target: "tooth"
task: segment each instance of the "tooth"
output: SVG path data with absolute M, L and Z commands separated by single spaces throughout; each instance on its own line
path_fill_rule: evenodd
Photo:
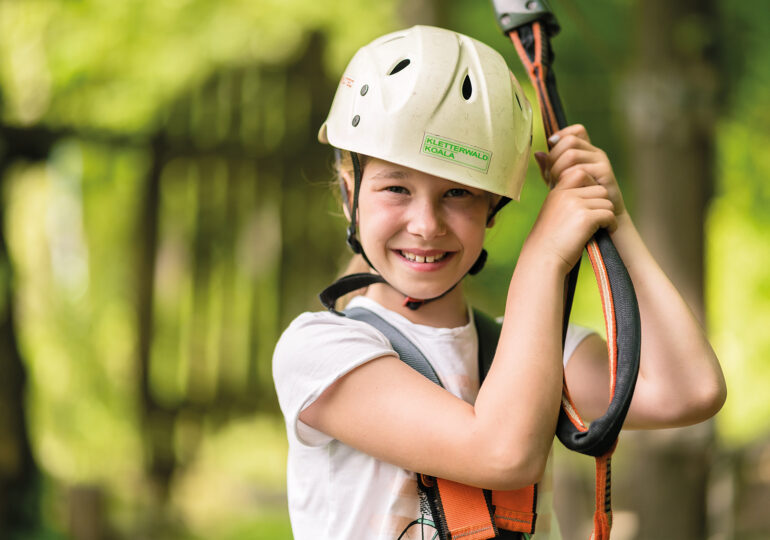
M 431 256 L 426 256 L 425 258 L 425 262 L 429 263 L 433 263 L 436 260 L 435 257 Z
M 416 256 L 415 260 L 419 263 L 424 263 L 425 261 L 425 257 L 420 256 Z

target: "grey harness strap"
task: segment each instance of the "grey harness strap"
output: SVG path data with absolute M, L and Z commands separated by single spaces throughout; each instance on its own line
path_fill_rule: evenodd
M 347 317 L 367 323 L 382 332 L 390 342 L 393 348 L 402 361 L 436 384 L 443 387 L 433 367 L 421 351 L 395 327 L 378 315 L 366 308 L 348 308 L 343 312 Z

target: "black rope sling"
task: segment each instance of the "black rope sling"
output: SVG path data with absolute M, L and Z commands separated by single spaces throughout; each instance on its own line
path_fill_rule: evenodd
M 638 374 L 641 337 L 640 317 L 633 285 L 626 269 L 606 230 L 602 229 L 595 234 L 586 247 L 597 281 L 602 302 L 606 328 L 610 375 L 610 402 L 604 415 L 587 425 L 582 420 L 572 401 L 565 381 L 562 398 L 562 404 L 556 433 L 560 441 L 571 450 L 596 457 L 596 497 L 592 540 L 609 540 L 612 521 L 611 498 L 611 458 L 631 401 Z M 557 131 L 567 126 L 566 118 L 557 90 L 555 76 L 551 66 L 554 57 L 549 39 L 561 30 L 545 0 L 493 0 L 498 22 L 504 34 L 511 39 L 536 91 L 547 139 Z M 563 326 L 565 336 L 579 268 L 579 261 L 566 279 Z

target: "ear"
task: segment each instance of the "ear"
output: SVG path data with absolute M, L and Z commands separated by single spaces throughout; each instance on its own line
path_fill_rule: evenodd
M 498 195 L 490 194 L 490 200 L 489 213 L 492 213 L 497 207 L 502 197 Z M 491 219 L 488 219 L 486 226 L 488 228 L 492 228 L 495 224 L 497 215 L 493 215 Z
M 353 180 L 347 172 L 340 172 L 339 184 L 343 206 L 343 211 L 345 216 L 350 223 L 351 220 L 351 213 L 353 190 Z

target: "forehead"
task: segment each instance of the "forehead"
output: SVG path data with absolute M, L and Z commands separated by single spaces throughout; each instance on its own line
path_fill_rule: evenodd
M 367 163 L 363 173 L 363 178 L 368 180 L 377 181 L 387 181 L 398 180 L 420 182 L 425 182 L 440 187 L 468 187 L 460 183 L 404 166 L 372 157 Z M 475 188 L 468 188 L 481 192 L 482 190 Z

